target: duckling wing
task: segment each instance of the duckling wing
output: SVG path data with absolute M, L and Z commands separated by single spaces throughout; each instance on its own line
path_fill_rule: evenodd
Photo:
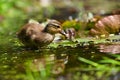
M 34 41 L 36 45 L 40 46 L 44 46 L 49 44 L 53 41 L 54 37 L 53 35 L 47 33 L 41 32 L 39 33 L 41 34 L 32 35 L 34 36 L 34 40 L 33 43 Z

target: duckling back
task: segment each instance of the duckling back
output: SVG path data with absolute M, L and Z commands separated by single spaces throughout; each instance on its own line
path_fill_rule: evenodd
M 50 43 L 51 43 L 54 37 L 51 35 L 47 33 L 43 32 L 43 31 L 45 27 L 40 24 L 36 23 L 27 23 L 27 24 L 23 26 L 19 32 L 17 34 L 19 40 L 27 47 L 31 47 L 32 48 L 37 47 L 41 47 Z

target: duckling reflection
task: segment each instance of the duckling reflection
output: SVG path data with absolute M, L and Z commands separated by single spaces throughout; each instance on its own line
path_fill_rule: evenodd
M 61 54 L 59 57 L 59 59 L 56 55 L 53 54 L 49 55 L 43 56 L 39 58 L 33 60 L 32 65 L 30 65 L 32 71 L 42 71 L 43 69 L 47 69 L 49 66 L 50 71 L 49 69 L 50 73 L 56 74 L 59 74 L 63 72 L 64 72 L 65 66 L 66 65 L 68 60 L 68 56 L 64 54 Z
M 45 46 L 49 44 L 53 41 L 54 37 L 55 34 L 58 33 L 65 35 L 64 34 L 63 32 L 62 34 L 61 23 L 56 20 L 49 20 L 47 24 L 45 25 L 47 26 L 44 26 L 37 22 L 33 22 L 25 24 L 17 34 L 19 40 L 27 47 L 28 47 L 35 49 L 39 49 L 37 48 L 41 47 Z
M 64 54 L 59 54 L 61 55 L 56 55 L 56 59 L 54 64 L 52 68 L 52 73 L 55 74 L 59 74 L 64 72 L 66 65 L 68 62 L 68 55 Z

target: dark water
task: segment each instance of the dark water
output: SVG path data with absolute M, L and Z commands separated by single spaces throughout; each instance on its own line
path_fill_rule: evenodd
M 88 75 L 92 75 L 88 72 L 95 71 L 97 70 L 88 70 L 89 68 L 87 70 L 88 65 L 85 63 L 80 61 L 79 58 L 82 57 L 91 60 L 95 62 L 99 62 L 104 56 L 112 58 L 114 57 L 110 55 L 112 54 L 106 54 L 109 53 L 119 53 L 120 45 L 118 44 L 114 44 L 112 48 L 111 46 L 113 45 L 98 44 L 100 45 L 88 44 L 90 45 L 77 44 L 76 47 L 65 46 L 59 46 L 56 48 L 47 48 L 36 50 L 26 50 L 22 47 L 17 45 L 16 46 L 14 40 L 12 41 L 8 41 L 12 43 L 2 44 L 3 45 L 0 49 L 0 80 L 29 80 L 30 76 L 28 74 L 32 72 L 37 72 L 41 71 L 41 73 L 45 73 L 45 72 L 41 70 L 46 69 L 47 71 L 45 77 L 50 77 L 50 76 L 57 80 L 71 80 L 71 79 L 75 72 L 76 73 L 80 72 L 81 73 L 88 73 Z M 38 80 L 36 79 L 30 79 L 33 80 Z M 111 77 L 114 78 L 114 77 L 115 76 Z M 81 78 L 79 77 L 78 77 L 79 79 Z M 94 76 L 93 74 L 92 76 Z M 13 44 L 15 45 L 12 45 Z M 111 50 L 108 50 L 109 49 Z

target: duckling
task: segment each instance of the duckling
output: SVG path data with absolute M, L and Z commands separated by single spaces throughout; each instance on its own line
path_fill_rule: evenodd
M 47 45 L 51 43 L 52 42 L 54 38 L 56 33 L 59 33 L 63 35 L 65 34 L 63 33 L 61 27 L 61 23 L 56 20 L 49 20 L 45 27 L 41 24 L 36 22 L 33 22 L 25 24 L 17 34 L 18 38 L 25 46 L 29 48 L 38 49 L 40 47 L 42 47 Z

